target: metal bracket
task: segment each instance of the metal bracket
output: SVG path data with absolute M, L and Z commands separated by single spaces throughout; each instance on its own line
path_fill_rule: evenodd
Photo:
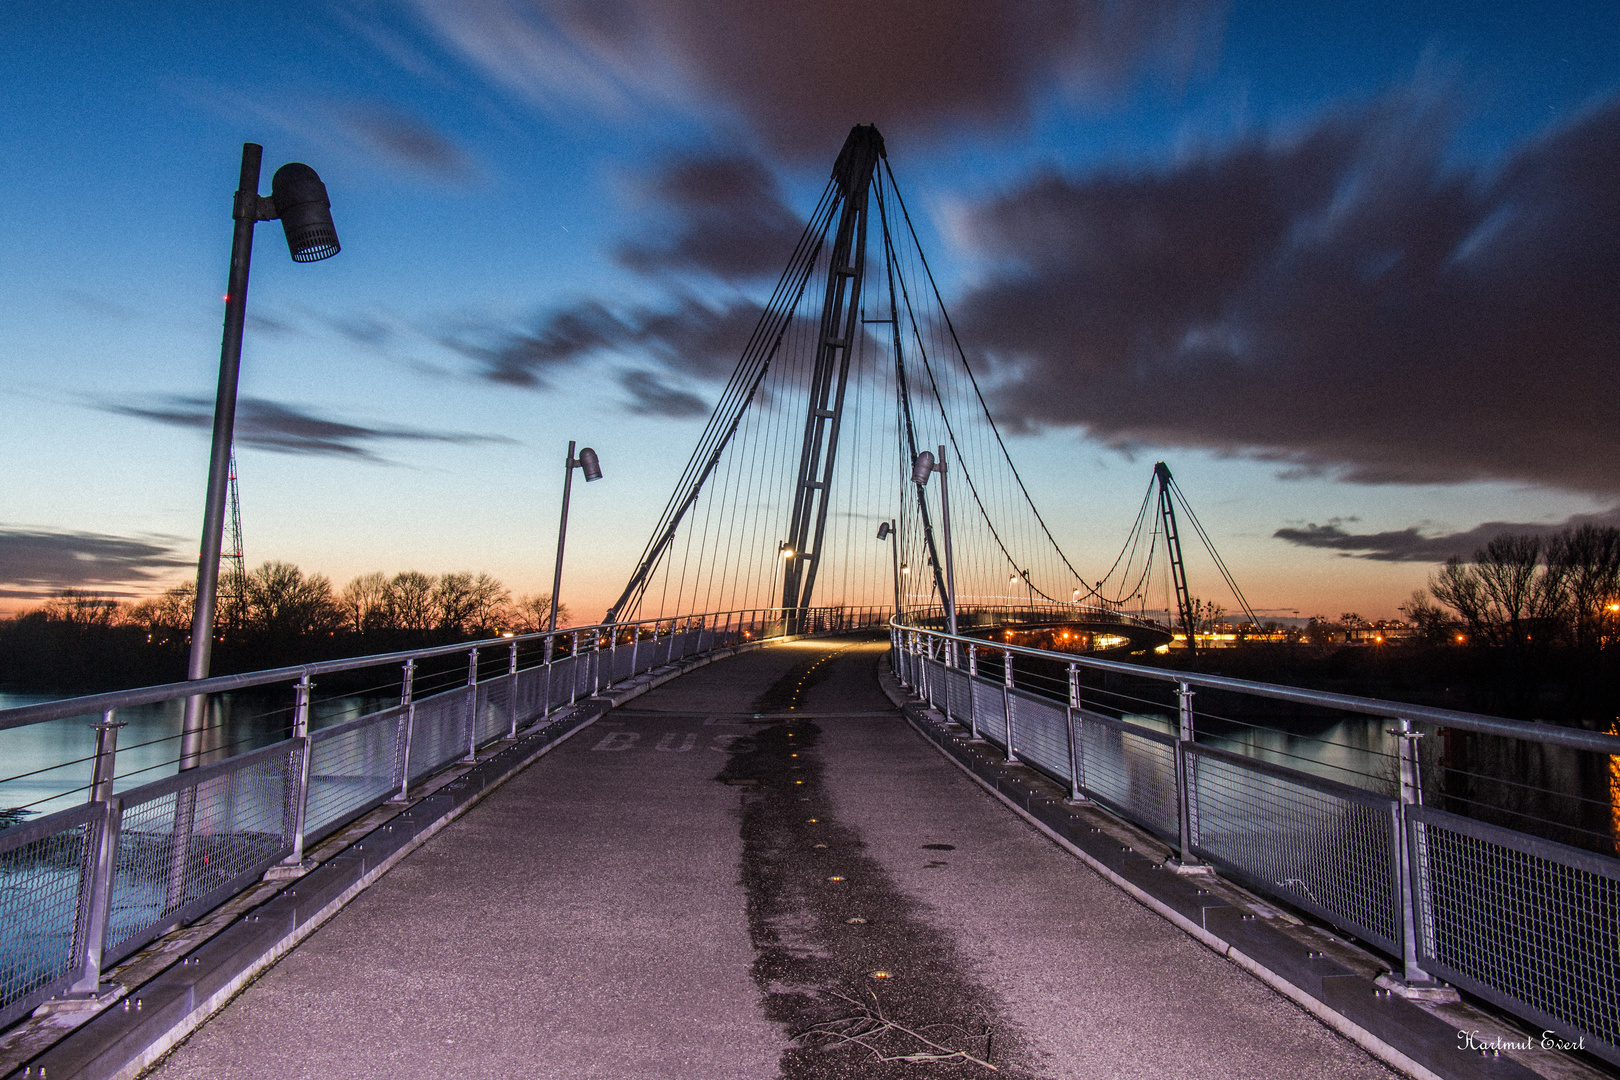
M 236 191 L 232 219 L 237 220 L 269 221 L 277 220 L 279 216 L 272 198 L 264 197 L 249 191 Z

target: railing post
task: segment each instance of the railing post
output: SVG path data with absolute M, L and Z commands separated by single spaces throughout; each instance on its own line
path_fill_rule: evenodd
M 977 740 L 981 737 L 979 732 L 977 708 L 976 680 L 978 676 L 977 657 L 977 645 L 969 645 L 967 650 L 970 691 L 969 710 L 970 723 L 969 727 L 973 739 Z
M 509 644 L 509 664 L 508 669 L 509 687 L 508 691 L 510 724 L 508 738 L 511 742 L 517 740 L 518 715 L 518 645 L 515 636 Z
M 592 632 L 591 670 L 591 690 L 592 696 L 598 695 L 601 689 L 600 674 L 601 658 L 600 658 L 602 634 L 599 627 Z
M 632 641 L 631 646 L 631 656 L 630 671 L 632 678 L 639 673 L 639 648 L 640 628 L 639 623 L 631 626 Z
M 571 651 L 570 688 L 569 701 L 570 707 L 576 703 L 579 680 L 579 631 L 572 631 L 571 640 Z
M 398 791 L 391 801 L 396 802 L 408 802 L 409 772 L 409 760 L 413 736 L 415 704 L 413 700 L 413 686 L 416 663 L 413 657 L 403 665 L 400 700 L 401 716 L 397 739 L 398 744 L 396 782 Z
M 298 876 L 312 868 L 313 862 L 305 860 L 304 849 L 306 815 L 313 751 L 308 731 L 309 703 L 313 686 L 306 672 L 295 686 L 295 704 L 293 720 L 292 740 L 300 744 L 301 752 L 296 788 L 291 792 L 292 852 L 266 874 L 266 879 L 273 880 Z
M 1010 649 L 1004 648 L 1003 653 L 1004 666 L 1003 695 L 1005 726 L 1005 761 L 1012 764 L 1015 760 L 1015 751 L 1013 739 L 1013 706 L 1012 691 L 1014 684 L 1013 656 Z
M 1195 730 L 1193 702 L 1194 692 L 1188 682 L 1180 680 L 1177 684 L 1178 710 L 1178 736 L 1175 748 L 1175 768 L 1178 809 L 1179 865 L 1187 868 L 1201 866 L 1200 860 L 1190 851 L 1195 841 L 1196 821 L 1192 796 L 1191 761 L 1188 747 L 1194 742 Z
M 911 646 L 911 666 L 914 677 L 914 692 L 921 698 L 926 700 L 927 686 L 927 671 L 922 661 L 923 653 L 923 647 L 922 638 L 919 632 L 914 630 L 910 632 Z
M 103 817 L 88 832 L 80 869 L 80 885 L 73 940 L 79 975 L 67 991 L 71 999 L 94 1000 L 104 996 L 113 987 L 102 987 L 101 974 L 121 817 L 121 801 L 113 795 L 117 732 L 125 723 L 116 719 L 115 710 L 108 709 L 97 727 L 97 743 L 89 801 L 101 804 Z
M 1082 794 L 1084 772 L 1083 767 L 1082 731 L 1083 717 L 1078 663 L 1070 662 L 1068 666 L 1068 686 L 1069 700 L 1067 714 L 1067 733 L 1071 781 L 1070 802 L 1090 801 Z
M 468 711 L 468 753 L 464 762 L 474 762 L 476 758 L 478 724 L 477 707 L 477 666 L 478 648 L 471 648 L 469 652 L 467 687 Z
M 549 633 L 544 640 L 543 662 L 545 669 L 545 679 L 543 716 L 549 718 L 552 712 L 553 670 L 555 635 Z
M 1402 921 L 1403 982 L 1409 987 L 1433 987 L 1437 981 L 1421 965 L 1419 960 L 1416 917 L 1419 910 L 1418 891 L 1422 885 L 1414 871 L 1410 842 L 1411 830 L 1408 813 L 1409 808 L 1423 806 L 1419 745 L 1423 733 L 1415 729 L 1410 719 L 1400 718 L 1400 727 L 1386 730 L 1398 738 L 1400 783 L 1399 806 L 1396 823 L 1399 834 L 1397 852 Z

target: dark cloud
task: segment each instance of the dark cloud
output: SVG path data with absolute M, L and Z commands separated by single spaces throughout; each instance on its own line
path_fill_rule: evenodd
M 710 408 L 702 399 L 692 394 L 669 386 L 656 374 L 642 370 L 632 370 L 620 374 L 620 383 L 632 396 L 631 413 L 680 419 L 707 416 Z
M 450 140 L 421 118 L 391 107 L 376 105 L 350 105 L 336 110 L 342 125 L 374 152 L 396 166 L 443 181 L 462 182 L 476 177 L 476 170 L 463 152 Z
M 375 444 L 389 442 L 427 442 L 456 444 L 511 443 L 506 437 L 402 428 L 369 427 L 323 418 L 287 405 L 263 399 L 241 398 L 238 402 L 234 433 L 236 444 L 285 453 L 324 455 L 384 460 L 371 449 Z M 207 399 L 173 396 L 151 406 L 105 403 L 99 406 L 107 412 L 146 419 L 171 426 L 208 430 L 213 426 L 213 403 Z
M 1620 526 L 1620 507 L 1599 514 L 1577 515 L 1557 524 L 1536 523 L 1486 522 L 1470 530 L 1439 535 L 1426 535 L 1417 527 L 1373 533 L 1355 534 L 1343 529 L 1344 519 L 1334 519 L 1324 525 L 1308 524 L 1299 528 L 1285 528 L 1275 531 L 1274 537 L 1299 546 L 1340 551 L 1344 556 L 1382 561 L 1442 562 L 1454 556 L 1467 559 L 1492 539 L 1505 533 L 1547 536 L 1585 524 Z
M 803 223 L 785 203 L 777 179 L 763 163 L 754 158 L 722 155 L 709 157 L 685 157 L 666 163 L 643 186 L 668 219 L 657 240 L 637 239 L 620 247 L 619 260 L 639 272 L 657 274 L 672 270 L 702 270 L 727 279 L 780 275 L 803 230 Z
M 249 328 L 254 334 L 267 334 L 275 336 L 291 336 L 299 334 L 300 330 L 288 321 L 250 312 L 246 316 L 246 321 Z
M 1494 172 L 1445 165 L 1450 127 L 1436 112 L 1404 99 L 1324 120 L 1297 137 L 1250 141 L 1158 171 L 1069 178 L 1045 175 L 963 217 L 961 232 L 1000 268 L 957 307 L 966 340 L 983 345 L 999 378 L 998 413 L 1026 425 L 1078 425 L 1117 445 L 1195 446 L 1283 462 L 1291 468 L 1366 483 L 1447 483 L 1486 479 L 1520 481 L 1604 494 L 1620 492 L 1620 428 L 1613 416 L 1620 382 L 1620 171 L 1620 103 L 1612 101 L 1522 149 Z
M 546 387 L 554 374 L 593 357 L 622 357 L 638 361 L 653 360 L 675 375 L 706 380 L 724 379 L 733 370 L 760 317 L 760 307 L 745 299 L 717 307 L 689 298 L 663 308 L 638 308 L 619 316 L 594 300 L 546 314 L 531 329 L 514 331 L 504 327 L 464 328 L 446 339 L 445 344 L 478 364 L 482 376 L 492 381 L 522 387 Z
M 586 97 L 602 108 L 620 108 L 645 95 L 693 96 L 744 117 L 766 143 L 795 155 L 825 155 L 856 122 L 871 122 L 915 136 L 962 125 L 992 128 L 1020 124 L 1029 118 L 1033 97 L 1053 87 L 1108 89 L 1126 84 L 1150 65 L 1169 60 L 1178 71 L 1214 34 L 1225 5 L 1197 0 L 1027 0 L 989 4 L 980 0 L 820 0 L 792 3 L 721 0 L 414 0 L 432 30 L 497 80 L 552 106 Z
M 123 596 L 123 585 L 150 581 L 180 568 L 194 566 L 196 561 L 182 557 L 175 548 L 184 541 L 170 536 L 125 537 L 103 534 L 0 526 L 0 598 L 41 600 L 69 587 Z
M 64 289 L 61 293 L 62 297 L 79 308 L 106 319 L 126 323 L 138 320 L 142 316 L 134 308 L 111 299 L 104 295 L 80 289 Z

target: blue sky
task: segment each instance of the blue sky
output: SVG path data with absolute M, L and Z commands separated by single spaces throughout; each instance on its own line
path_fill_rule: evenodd
M 1611 4 L 1216 4 L 839 2 L 784 6 L 678 0 L 381 0 L 273 5 L 0 3 L 0 192 L 0 393 L 9 406 L 0 434 L 0 611 L 72 585 L 138 596 L 193 573 L 212 394 L 240 143 L 265 145 L 264 192 L 281 162 L 308 161 L 327 183 L 344 252 L 321 264 L 293 265 L 274 223 L 258 228 L 242 379 L 241 486 L 248 560 L 284 558 L 342 581 L 369 571 L 486 569 L 522 593 L 549 588 L 560 458 L 569 438 L 598 448 L 610 482 L 576 490 L 567 598 L 591 614 L 617 594 L 702 424 L 689 396 L 712 403 L 726 372 L 650 326 L 653 314 L 715 309 L 768 293 L 782 221 L 805 216 L 851 123 L 876 121 L 973 356 L 994 377 L 1017 455 L 1075 557 L 1107 566 L 1159 457 L 1167 459 L 1257 608 L 1388 615 L 1451 549 L 1471 551 L 1489 523 L 1542 527 L 1618 517 L 1620 446 L 1604 415 L 1615 398 L 1620 237 L 1609 166 L 1620 159 L 1620 12 Z M 741 183 L 739 209 L 717 218 L 677 175 Z M 572 342 L 568 316 L 595 309 L 639 329 Z M 731 237 L 690 258 L 668 249 L 694 223 Z

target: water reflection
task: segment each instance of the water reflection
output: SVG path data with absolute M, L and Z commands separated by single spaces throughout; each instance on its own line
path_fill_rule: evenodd
M 87 801 L 100 714 L 88 714 L 0 732 L 0 812 L 22 810 L 24 821 Z M 177 772 L 184 700 L 178 700 L 117 710 L 117 718 L 126 724 L 118 733 L 115 791 L 123 792 Z M 211 696 L 202 758 L 204 764 L 274 743 L 290 735 L 292 720 L 291 694 L 245 691 Z M 373 694 L 311 702 L 310 725 L 312 731 L 337 724 L 392 703 Z M 0 694 L 0 710 L 56 700 L 53 696 Z

